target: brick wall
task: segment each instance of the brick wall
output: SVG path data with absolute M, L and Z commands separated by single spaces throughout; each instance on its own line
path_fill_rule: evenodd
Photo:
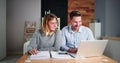
M 92 20 L 93 22 L 94 16 L 94 0 L 68 0 L 68 24 L 70 24 L 69 13 L 73 10 L 77 10 L 81 12 L 82 16 L 83 25 L 88 26 L 89 28 L 89 24 Z

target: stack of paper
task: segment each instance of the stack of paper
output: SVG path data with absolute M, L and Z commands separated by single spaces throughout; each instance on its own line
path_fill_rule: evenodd
M 38 54 L 34 55 L 32 55 L 31 54 L 30 59 L 46 59 L 50 58 L 50 54 L 49 51 L 39 51 Z

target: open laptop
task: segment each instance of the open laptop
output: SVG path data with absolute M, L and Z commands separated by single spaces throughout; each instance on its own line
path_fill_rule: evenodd
M 108 42 L 108 40 L 82 40 L 79 45 L 78 48 L 78 50 L 76 54 L 70 54 L 72 57 L 77 58 L 84 58 L 88 57 L 101 56 L 103 53 Z

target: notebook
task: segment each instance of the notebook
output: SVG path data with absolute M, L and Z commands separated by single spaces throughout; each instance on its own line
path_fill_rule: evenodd
M 82 40 L 79 45 L 78 48 L 78 50 L 76 54 L 72 54 L 70 53 L 71 56 L 75 58 L 83 58 L 90 57 L 99 56 L 103 55 L 103 53 L 108 42 L 108 40 Z

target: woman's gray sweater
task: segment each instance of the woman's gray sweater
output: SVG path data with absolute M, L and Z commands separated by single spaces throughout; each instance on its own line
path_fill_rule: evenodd
M 56 32 L 49 36 L 44 35 L 42 31 L 42 29 L 41 31 L 40 29 L 36 31 L 33 35 L 32 39 L 30 40 L 30 44 L 28 46 L 28 51 L 34 48 L 37 48 L 35 49 L 42 51 L 40 50 L 44 51 L 49 50 L 53 50 L 57 51 L 61 49 L 60 48 L 62 42 L 60 41 L 62 41 L 61 38 L 62 38 L 61 35 L 62 35 L 60 30 L 57 30 Z

